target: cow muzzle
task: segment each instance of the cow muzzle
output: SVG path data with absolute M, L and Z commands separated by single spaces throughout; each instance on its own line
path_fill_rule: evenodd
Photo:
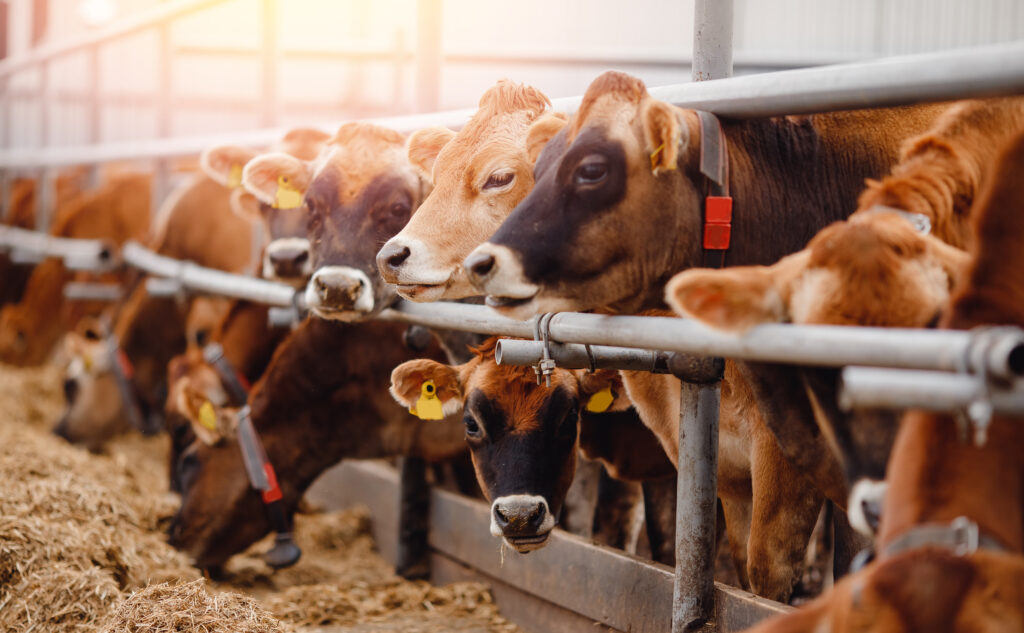
M 546 499 L 537 495 L 509 495 L 496 498 L 492 505 L 490 530 L 492 535 L 502 537 L 505 542 L 519 553 L 526 553 L 542 548 L 545 544 L 555 524 L 554 518 L 550 511 Z
M 271 242 L 265 249 L 262 274 L 264 278 L 283 282 L 295 286 L 303 286 L 313 271 L 310 258 L 310 242 L 304 238 L 279 238 Z
M 438 266 L 430 250 L 419 240 L 402 238 L 400 234 L 388 241 L 377 254 L 376 260 L 378 269 L 386 283 L 393 284 L 400 295 L 412 301 L 427 302 L 450 297 L 448 292 L 453 274 L 452 270 Z
M 485 243 L 475 249 L 463 262 L 463 267 L 471 283 L 480 291 L 487 295 L 486 305 L 504 311 L 509 311 L 530 303 L 536 296 L 540 289 L 537 285 L 527 281 L 520 261 L 511 250 L 504 246 Z
M 317 317 L 333 320 L 350 321 L 365 317 L 372 312 L 375 304 L 373 284 L 364 272 L 354 268 L 343 266 L 326 266 L 318 269 L 313 275 L 306 287 L 305 300 L 308 307 Z
M 848 517 L 851 526 L 859 532 L 867 536 L 874 537 L 877 533 L 881 517 L 881 512 L 887 487 L 887 482 L 864 478 L 857 481 L 851 489 L 848 501 Z

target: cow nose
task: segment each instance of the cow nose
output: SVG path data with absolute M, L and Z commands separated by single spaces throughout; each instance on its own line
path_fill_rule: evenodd
M 473 253 L 464 261 L 464 267 L 468 272 L 469 275 L 474 282 L 486 280 L 494 270 L 495 262 L 495 258 L 492 254 L 486 253 Z
M 274 248 L 272 244 L 268 249 L 267 257 L 273 269 L 274 274 L 279 277 L 289 277 L 304 276 L 309 274 L 303 272 L 309 261 L 309 247 L 293 246 L 278 247 Z
M 867 524 L 871 529 L 873 533 L 877 534 L 880 525 L 881 511 L 881 500 L 866 498 L 861 501 L 861 508 L 865 520 Z
M 355 277 L 331 271 L 333 272 L 318 272 L 314 280 L 316 290 L 323 306 L 335 309 L 344 310 L 353 309 L 363 289 L 363 281 Z
M 532 497 L 528 500 L 514 499 L 495 505 L 493 510 L 496 523 L 503 533 L 507 535 L 535 535 L 544 522 L 547 513 L 546 505 L 542 500 Z
M 399 243 L 389 242 L 381 249 L 377 256 L 378 268 L 385 269 L 398 270 L 411 254 L 411 251 L 409 247 Z
M 73 402 L 78 390 L 78 384 L 76 380 L 72 379 L 65 379 L 63 383 L 63 390 L 66 402 L 70 404 Z

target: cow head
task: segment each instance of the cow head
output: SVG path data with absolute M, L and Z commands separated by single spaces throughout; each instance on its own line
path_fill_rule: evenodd
M 650 302 L 650 294 L 662 284 L 666 275 L 698 261 L 701 220 L 699 192 L 694 182 L 697 176 L 696 140 L 700 131 L 696 115 L 651 98 L 642 82 L 623 73 L 607 72 L 596 79 L 587 90 L 579 109 L 569 122 L 564 142 L 550 142 L 540 153 L 534 170 L 535 186 L 492 237 L 462 262 L 471 282 L 488 297 L 487 304 L 512 317 L 526 318 L 536 313 L 609 307 L 633 311 Z
M 572 372 L 555 369 L 550 387 L 539 385 L 531 367 L 498 366 L 494 359 L 494 338 L 474 350 L 476 356 L 464 365 L 452 366 L 425 359 L 406 362 L 393 370 L 391 393 L 401 405 L 419 410 L 425 406 L 420 398 L 429 397 L 438 399 L 446 416 L 462 410 L 468 444 L 480 486 L 491 503 L 490 531 L 522 554 L 543 547 L 556 522 L 575 471 L 580 403 L 579 383 Z
M 93 451 L 99 451 L 106 441 L 130 428 L 117 382 L 112 371 L 112 358 L 102 329 L 96 321 L 85 317 L 64 339 L 64 355 L 68 362 L 65 372 L 63 385 L 66 404 L 65 412 L 53 429 L 54 433 L 73 443 L 82 445 Z
M 804 250 L 786 257 L 770 267 L 746 266 L 717 270 L 695 269 L 679 273 L 667 284 L 666 299 L 677 312 L 727 331 L 742 332 L 760 323 L 785 322 L 804 324 L 923 327 L 934 324 L 966 266 L 968 255 L 927 234 L 922 233 L 902 215 L 888 212 L 861 212 L 823 229 Z M 878 411 L 842 412 L 837 406 L 837 369 L 802 369 L 803 381 L 818 423 L 842 462 L 851 492 L 849 507 L 852 521 L 861 529 L 874 524 L 887 461 L 898 425 L 895 413 Z
M 312 271 L 306 230 L 308 221 L 303 204 L 292 207 L 263 202 L 241 187 L 244 167 L 259 154 L 248 148 L 231 145 L 212 147 L 202 153 L 200 163 L 205 173 L 218 182 L 232 189 L 231 208 L 237 215 L 262 223 L 268 242 L 263 252 L 261 273 L 264 278 L 300 287 L 304 286 Z M 272 149 L 304 161 L 314 160 L 330 139 L 330 135 L 318 130 L 301 128 L 290 131 Z
M 306 288 L 306 304 L 320 318 L 350 321 L 364 318 L 385 309 L 395 298 L 394 291 L 381 281 L 375 265 L 375 256 L 380 247 L 403 227 L 429 191 L 429 186 L 412 166 L 406 154 L 403 137 L 395 131 L 364 123 L 351 123 L 343 125 L 316 162 L 303 161 L 286 154 L 270 154 L 259 157 L 248 164 L 243 172 L 243 183 L 261 202 L 283 206 L 282 200 L 304 201 L 309 218 L 307 232 L 311 245 L 311 262 L 315 271 Z
M 462 261 L 471 250 L 487 239 L 533 186 L 533 164 L 542 146 L 566 125 L 564 115 L 544 112 L 551 102 L 536 89 L 502 80 L 482 95 L 478 111 L 457 134 L 446 128 L 429 128 L 413 133 L 408 142 L 409 160 L 433 186 L 433 190 L 400 233 L 389 240 L 377 255 L 378 269 L 386 282 L 397 285 L 399 294 L 414 301 L 462 298 L 476 294 L 462 268 Z

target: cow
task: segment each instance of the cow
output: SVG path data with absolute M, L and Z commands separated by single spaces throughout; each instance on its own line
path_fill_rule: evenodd
M 279 185 L 302 192 L 310 216 L 309 235 L 314 266 L 329 266 L 330 275 L 314 293 L 327 292 L 309 304 L 328 319 L 308 318 L 277 349 L 264 374 L 250 392 L 248 402 L 252 424 L 262 437 L 269 459 L 277 471 L 285 506 L 290 514 L 306 488 L 320 472 L 342 459 L 410 455 L 439 460 L 465 451 L 464 432 L 457 419 L 427 426 L 392 405 L 386 391 L 392 368 L 413 355 L 402 343 L 402 326 L 380 322 L 365 322 L 392 300 L 374 269 L 374 256 L 379 246 L 401 229 L 430 189 L 407 160 L 403 137 L 396 132 L 368 124 L 343 125 L 314 165 L 283 154 L 261 156 L 246 165 L 242 178 L 261 201 L 272 203 Z M 183 502 L 170 527 L 170 543 L 189 554 L 200 567 L 215 568 L 260 538 L 271 527 L 260 507 L 260 496 L 250 488 L 236 443 L 227 439 L 211 446 L 197 440 L 183 453 L 176 467 Z M 351 281 L 341 301 L 333 301 L 344 277 Z M 443 358 L 436 343 L 428 352 L 435 358 Z M 324 269 L 318 267 L 313 282 Z
M 565 125 L 565 116 L 548 111 L 551 101 L 537 89 L 505 80 L 499 82 L 484 93 L 479 102 L 478 110 L 458 133 L 442 127 L 419 130 L 410 136 L 408 144 L 409 159 L 434 188 L 406 227 L 384 245 L 377 255 L 377 266 L 384 280 L 396 286 L 400 296 L 416 301 L 463 298 L 477 294 L 466 277 L 460 263 L 471 250 L 488 238 L 507 215 L 533 187 L 533 163 L 544 144 Z
M 263 278 L 303 287 L 312 271 L 309 259 L 309 244 L 305 236 L 307 218 L 299 196 L 293 194 L 290 202 L 286 196 L 276 196 L 272 203 L 258 201 L 241 186 L 244 166 L 259 154 L 250 149 L 233 145 L 211 147 L 201 155 L 200 164 L 207 175 L 223 185 L 235 189 L 231 204 L 235 212 L 259 224 L 268 238 L 261 259 L 260 274 Z M 303 161 L 313 161 L 331 138 L 326 132 L 308 128 L 298 128 L 290 131 L 271 148 L 271 152 L 282 152 Z
M 44 362 L 58 343 L 62 334 L 84 314 L 94 314 L 103 308 L 88 302 L 77 302 L 73 306 L 64 301 L 63 284 L 73 278 L 91 278 L 87 275 L 70 273 L 58 259 L 43 260 L 35 269 L 27 282 L 23 297 L 18 303 L 6 305 L 0 311 L 0 361 L 19 365 L 37 365 Z M 149 228 L 150 176 L 141 174 L 122 173 L 113 175 L 98 190 L 79 194 L 58 208 L 50 233 L 54 236 L 106 240 L 116 245 L 130 239 L 143 240 Z M 120 280 L 120 275 L 100 275 L 101 280 Z
M 1024 419 L 995 414 L 989 422 L 987 439 L 978 446 L 972 433 L 963 434 L 954 415 L 911 411 L 903 417 L 886 476 L 889 482 L 877 545 L 877 560 L 838 583 L 834 589 L 797 611 L 768 620 L 750 630 L 757 633 L 832 631 L 1000 631 L 1019 630 L 1024 624 L 1024 464 L 1020 458 L 1024 445 Z M 963 283 L 941 323 L 946 327 L 960 329 L 998 325 L 1024 326 L 1024 261 L 1019 244 L 1024 234 L 1024 216 L 1019 211 L 1024 202 L 1024 135 L 1017 136 L 1006 146 L 971 211 L 976 233 L 971 241 L 972 260 Z
M 971 239 L 967 221 L 974 195 L 989 176 L 997 150 L 1016 130 L 1024 129 L 1024 98 L 958 102 L 940 117 L 932 129 L 906 142 L 900 161 L 882 181 L 870 181 L 859 199 L 857 211 L 847 219 L 824 228 L 803 250 L 767 267 L 735 267 L 717 271 L 696 269 L 677 274 L 666 287 L 667 300 L 681 315 L 695 317 L 714 327 L 739 332 L 763 322 L 904 327 L 924 327 L 935 323 L 965 267 L 968 255 L 959 249 Z M 841 412 L 837 405 L 837 370 L 775 367 L 773 383 L 768 390 L 778 400 L 782 391 L 780 376 L 796 374 L 797 391 L 781 398 L 794 401 L 806 393 L 820 431 L 843 464 L 846 487 L 852 496 L 848 504 L 854 526 L 870 534 L 877 526 L 878 496 L 897 426 L 896 413 L 884 411 Z M 808 446 L 800 446 L 800 437 L 791 433 L 786 439 L 795 443 L 790 451 L 811 459 L 815 452 Z
M 401 406 L 416 411 L 424 393 L 432 393 L 446 417 L 461 413 L 478 482 L 491 506 L 490 532 L 521 554 L 543 548 L 562 511 L 567 491 L 575 473 L 578 452 L 603 462 L 611 475 L 623 480 L 657 479 L 675 474 L 671 463 L 657 455 L 640 455 L 634 449 L 650 436 L 644 429 L 634 442 L 622 442 L 622 437 L 641 430 L 632 425 L 633 416 L 616 416 L 629 408 L 629 402 L 613 392 L 614 402 L 602 404 L 601 410 L 611 412 L 596 414 L 586 409 L 595 394 L 608 390 L 616 378 L 557 369 L 552 373 L 550 386 L 538 383 L 531 367 L 498 366 L 494 356 L 497 338 L 490 338 L 473 350 L 473 358 L 460 365 L 447 365 L 432 359 L 418 359 L 401 364 L 392 371 L 390 393 Z
M 35 228 L 35 181 L 27 178 L 15 178 L 10 185 L 10 192 L 5 209 L 7 213 L 3 219 L 3 225 L 31 230 Z M 0 253 L 0 305 L 16 302 L 20 300 L 33 266 L 15 264 L 7 253 Z

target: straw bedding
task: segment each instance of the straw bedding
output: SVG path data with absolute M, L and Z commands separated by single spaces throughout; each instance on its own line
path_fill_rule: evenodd
M 195 632 L 270 633 L 313 630 L 304 627 L 338 625 L 349 631 L 461 631 L 511 633 L 519 630 L 501 617 L 486 586 L 474 583 L 456 583 L 442 587 L 400 579 L 375 551 L 366 510 L 303 514 L 296 517 L 295 534 L 305 554 L 297 566 L 274 573 L 259 558 L 269 546 L 269 538 L 232 560 L 219 582 L 200 579 L 197 571 L 164 541 L 163 526 L 176 507 L 176 499 L 166 492 L 166 438 L 125 437 L 114 442 L 103 456 L 72 447 L 48 432 L 61 411 L 60 375 L 54 368 L 22 369 L 0 367 L 0 593 L 0 630 L 15 633 L 150 633 Z

